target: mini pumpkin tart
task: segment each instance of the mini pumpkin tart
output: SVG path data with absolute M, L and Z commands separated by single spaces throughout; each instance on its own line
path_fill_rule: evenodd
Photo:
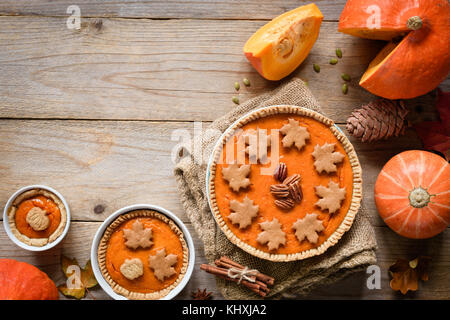
M 211 210 L 217 222 L 229 240 L 247 252 L 257 257 L 274 261 L 290 261 L 299 260 L 324 253 L 330 247 L 334 245 L 351 226 L 359 208 L 362 195 L 361 167 L 353 147 L 346 137 L 331 120 L 316 112 L 302 107 L 284 105 L 261 108 L 246 115 L 238 120 L 222 135 L 211 156 L 207 186 Z M 265 157 L 250 157 L 249 149 L 254 153 Z M 264 134 L 270 137 L 270 143 L 265 139 Z
M 52 192 L 48 190 L 36 188 L 24 192 L 18 195 L 13 201 L 8 211 L 8 220 L 11 231 L 18 240 L 30 246 L 41 247 L 53 242 L 61 236 L 67 223 L 67 210 L 61 199 Z
M 128 212 L 119 216 L 106 229 L 100 241 L 98 249 L 98 262 L 102 275 L 115 292 L 129 299 L 140 300 L 153 300 L 163 298 L 180 283 L 186 273 L 188 265 L 188 247 L 182 232 L 176 223 L 163 214 L 152 210 L 143 209 Z

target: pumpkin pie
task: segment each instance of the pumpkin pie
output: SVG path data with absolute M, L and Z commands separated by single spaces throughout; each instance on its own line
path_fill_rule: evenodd
M 131 211 L 120 216 L 107 227 L 99 244 L 98 253 L 98 260 L 100 269 L 105 279 L 115 292 L 129 299 L 138 300 L 153 300 L 163 298 L 180 283 L 186 273 L 188 265 L 188 247 L 182 232 L 176 223 L 161 213 L 151 210 L 144 209 Z
M 324 253 L 330 247 L 334 245 L 351 226 L 359 208 L 362 195 L 361 167 L 353 147 L 346 137 L 331 120 L 318 113 L 308 109 L 295 106 L 271 106 L 251 112 L 234 123 L 224 134 L 212 154 L 207 185 L 211 210 L 217 222 L 229 240 L 245 251 L 257 257 L 274 261 L 290 261 L 299 260 Z M 248 140 L 253 140 L 254 145 L 250 146 L 257 154 L 266 155 L 264 161 L 257 157 L 249 157 L 248 148 Z M 253 139 L 248 139 L 248 133 L 260 132 Z M 267 143 L 263 135 L 270 136 L 271 143 Z M 265 141 L 261 145 L 258 141 Z
M 63 232 L 67 222 L 67 211 L 62 201 L 53 193 L 47 190 L 41 189 L 33 189 L 25 192 L 16 197 L 9 209 L 8 214 L 8 221 L 12 232 L 17 239 L 26 244 L 32 246 L 41 247 L 55 241 Z

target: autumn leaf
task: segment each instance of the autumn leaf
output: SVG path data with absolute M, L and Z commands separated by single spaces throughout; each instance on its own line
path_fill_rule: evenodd
M 68 280 L 63 284 L 58 287 L 59 291 L 64 295 L 71 298 L 80 299 L 85 298 L 86 292 L 90 293 L 88 289 L 92 288 L 98 284 L 93 272 L 92 267 L 90 260 L 88 260 L 84 268 L 80 267 L 76 259 L 71 259 L 63 255 L 61 257 L 61 264 L 62 270 Z
M 440 89 L 438 89 L 436 108 L 440 117 L 440 121 L 427 121 L 416 124 L 414 127 L 422 142 L 426 150 L 433 150 L 443 154 L 448 161 L 450 161 L 450 92 L 444 92 Z
M 399 291 L 405 295 L 409 290 L 414 291 L 418 290 L 418 284 L 419 280 L 426 281 L 429 279 L 428 272 L 428 267 L 431 261 L 431 257 L 425 256 L 421 256 L 413 260 L 409 261 L 404 259 L 400 259 L 394 264 L 390 266 L 389 271 L 392 278 L 390 282 L 391 288 L 395 291 Z

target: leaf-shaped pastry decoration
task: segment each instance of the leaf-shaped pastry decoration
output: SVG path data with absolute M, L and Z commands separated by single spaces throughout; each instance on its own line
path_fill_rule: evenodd
M 315 160 L 314 165 L 318 173 L 322 173 L 324 171 L 328 173 L 336 172 L 337 170 L 336 164 L 342 162 L 345 156 L 339 152 L 334 152 L 335 144 L 330 144 L 326 143 L 322 146 L 316 145 L 312 154 Z
M 284 245 L 286 242 L 286 236 L 285 232 L 283 232 L 281 228 L 281 224 L 279 223 L 278 219 L 274 218 L 271 222 L 267 221 L 260 223 L 260 225 L 263 231 L 258 234 L 257 241 L 262 244 L 267 244 L 269 250 L 278 249 L 280 245 Z
M 259 205 L 254 205 L 254 201 L 245 196 L 242 203 L 236 200 L 230 200 L 230 208 L 232 212 L 228 217 L 233 224 L 239 224 L 239 228 L 243 229 L 250 225 L 253 219 L 257 214 L 259 210 Z
M 167 249 L 163 248 L 157 251 L 155 255 L 149 255 L 149 264 L 150 268 L 154 271 L 155 277 L 160 281 L 164 281 L 164 279 L 170 277 L 176 273 L 175 269 L 172 266 L 177 263 L 177 259 L 178 259 L 177 255 L 173 254 L 166 255 L 166 250 Z
M 318 214 L 314 213 L 306 214 L 306 216 L 302 219 L 298 219 L 293 225 L 293 229 L 295 230 L 295 234 L 299 242 L 303 241 L 305 238 L 311 243 L 315 244 L 318 240 L 318 233 L 324 230 L 323 222 L 318 219 Z
M 231 189 L 237 192 L 242 188 L 244 189 L 250 185 L 250 180 L 247 178 L 250 173 L 250 165 L 242 165 L 240 166 L 236 163 L 232 163 L 227 167 L 223 167 L 222 172 L 223 178 L 228 181 Z
M 293 119 L 288 119 L 289 122 L 282 127 L 280 131 L 284 136 L 282 140 L 283 147 L 291 147 L 293 144 L 299 151 L 305 146 L 306 142 L 310 137 L 310 135 L 306 127 L 299 126 L 299 122 Z
M 137 249 L 139 247 L 148 248 L 154 243 L 151 241 L 152 237 L 152 228 L 145 228 L 142 222 L 138 218 L 133 224 L 131 229 L 123 229 L 123 235 L 126 240 L 125 243 L 126 246 L 133 249 Z
M 315 191 L 317 196 L 322 197 L 318 202 L 314 203 L 324 211 L 327 210 L 331 214 L 337 211 L 341 206 L 342 201 L 345 199 L 346 191 L 345 187 L 340 189 L 338 184 L 330 180 L 328 186 L 329 187 L 321 186 L 316 186 Z

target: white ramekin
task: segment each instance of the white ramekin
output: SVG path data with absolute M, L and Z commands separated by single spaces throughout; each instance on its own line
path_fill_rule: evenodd
M 153 210 L 165 215 L 176 223 L 183 233 L 188 247 L 189 254 L 187 271 L 179 284 L 167 295 L 160 300 L 168 300 L 172 299 L 181 292 L 188 282 L 192 274 L 195 262 L 195 250 L 192 238 L 188 230 L 182 221 L 173 213 L 161 207 L 148 204 L 135 204 L 120 209 L 113 213 L 104 221 L 97 231 L 92 242 L 91 253 L 91 262 L 94 274 L 98 282 L 104 291 L 111 297 L 116 300 L 127 300 L 127 298 L 115 292 L 104 278 L 99 267 L 98 260 L 98 247 L 102 237 L 107 227 L 120 215 L 135 210 L 146 209 Z
M 59 192 L 52 188 L 44 185 L 29 185 L 18 190 L 10 197 L 5 206 L 3 214 L 3 220 L 4 228 L 7 234 L 12 241 L 17 245 L 22 248 L 26 250 L 33 251 L 45 251 L 54 247 L 61 242 L 68 232 L 70 225 L 70 221 L 71 219 L 69 206 L 64 198 Z M 16 198 L 21 194 L 32 189 L 41 189 L 46 190 L 52 193 L 58 197 L 64 205 L 66 210 L 67 216 L 66 224 L 62 233 L 56 240 L 47 244 L 43 246 L 32 246 L 24 243 L 18 239 L 16 237 L 12 232 L 9 223 L 8 213 L 9 209 Z

